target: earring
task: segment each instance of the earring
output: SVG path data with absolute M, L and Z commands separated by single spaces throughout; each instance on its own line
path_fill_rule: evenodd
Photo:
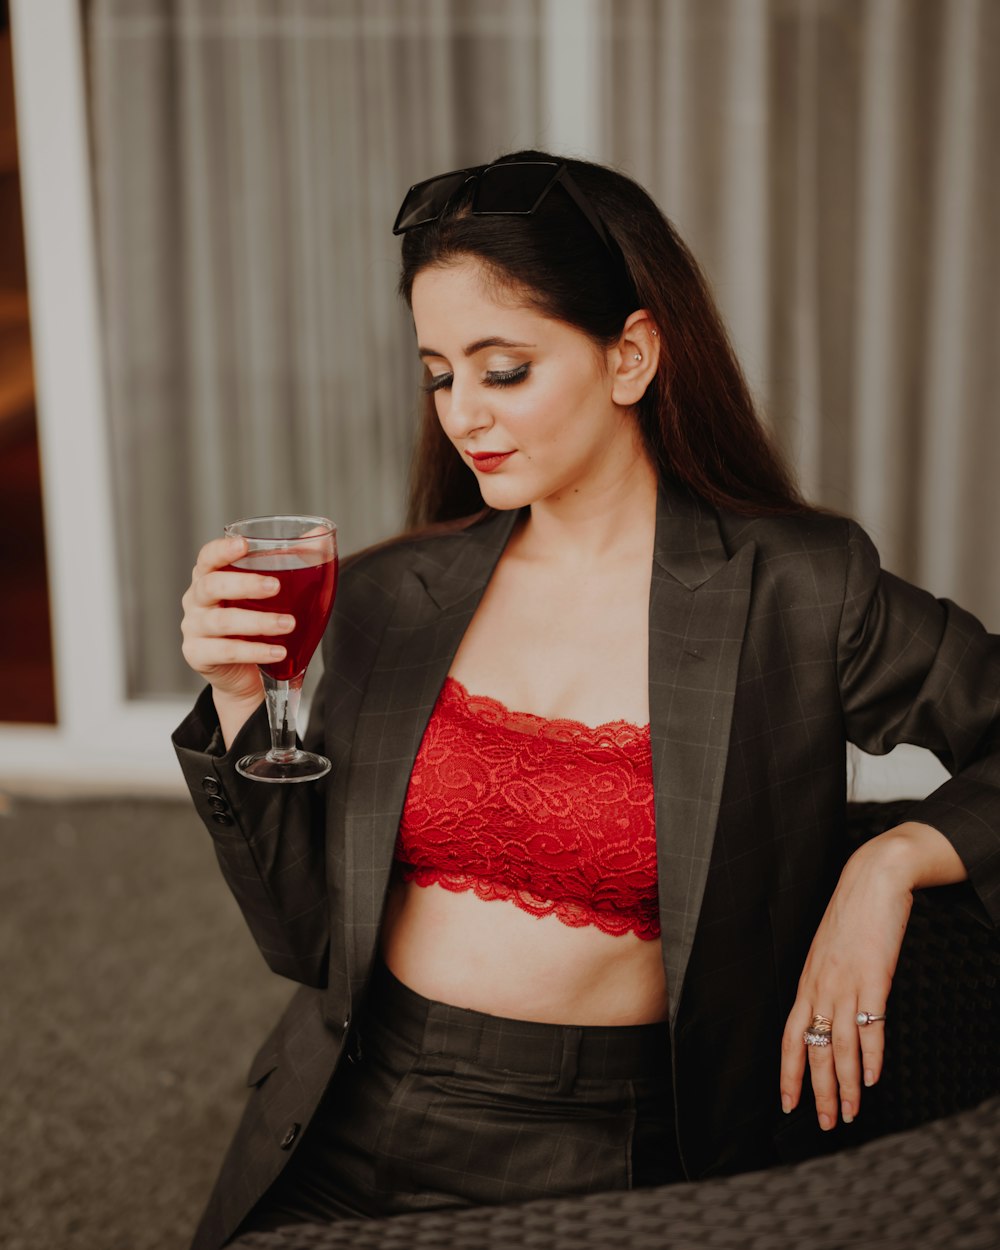
M 637 353 L 634 356 L 634 360 L 639 363 L 642 359 L 641 353 Z
M 658 337 L 658 331 L 655 329 L 651 329 L 651 333 L 653 337 Z

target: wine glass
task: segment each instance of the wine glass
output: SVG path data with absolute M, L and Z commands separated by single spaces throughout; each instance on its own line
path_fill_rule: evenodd
M 296 620 L 294 630 L 279 639 L 243 636 L 249 641 L 278 642 L 286 648 L 286 658 L 259 666 L 266 698 L 272 743 L 269 751 L 247 755 L 237 760 L 237 772 L 253 780 L 274 783 L 302 782 L 322 777 L 331 769 L 331 762 L 323 756 L 298 749 L 296 742 L 296 724 L 305 670 L 327 624 L 335 596 L 338 568 L 336 526 L 324 517 L 300 515 L 250 517 L 224 526 L 226 536 L 246 538 L 249 550 L 227 568 L 264 574 L 277 579 L 281 587 L 277 595 L 268 598 L 227 601 L 227 606 L 290 615 Z

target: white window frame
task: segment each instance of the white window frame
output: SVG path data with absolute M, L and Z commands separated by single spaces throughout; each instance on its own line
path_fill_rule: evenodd
M 58 720 L 56 727 L 0 725 L 0 786 L 8 789 L 180 793 L 185 789 L 168 737 L 190 706 L 186 700 L 129 700 L 126 690 L 102 344 L 80 0 L 10 0 L 21 173 L 35 365 Z M 601 0 L 545 0 L 543 20 L 543 138 L 553 150 L 601 159 Z M 929 752 L 899 747 L 888 763 L 855 753 L 855 796 L 882 798 L 924 794 L 947 774 Z
M 0 725 L 0 780 L 6 787 L 183 791 L 183 783 L 168 736 L 186 710 L 182 701 L 131 701 L 126 698 L 121 608 L 118 587 L 103 363 L 85 86 L 83 33 L 79 0 L 12 0 L 11 10 L 20 165 L 34 353 L 58 723 L 56 727 Z

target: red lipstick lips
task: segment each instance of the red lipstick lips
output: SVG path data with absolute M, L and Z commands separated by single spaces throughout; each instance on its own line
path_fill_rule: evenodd
M 477 471 L 490 473 L 494 471 L 511 456 L 514 452 L 498 453 L 490 453 L 468 453 Z

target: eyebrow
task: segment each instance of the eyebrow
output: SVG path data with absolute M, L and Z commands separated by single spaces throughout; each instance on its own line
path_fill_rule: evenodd
M 497 336 L 491 336 L 473 341 L 463 348 L 463 354 L 467 357 L 471 357 L 483 349 L 492 347 L 511 348 L 532 348 L 537 345 L 511 340 Z M 444 354 L 437 350 L 429 347 L 421 347 L 418 354 L 421 358 L 432 357 L 445 358 Z

